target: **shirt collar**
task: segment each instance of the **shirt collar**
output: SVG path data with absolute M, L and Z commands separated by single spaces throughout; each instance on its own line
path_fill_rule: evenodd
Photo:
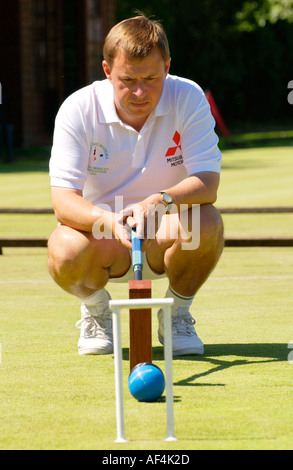
M 98 106 L 99 122 L 104 123 L 121 122 L 117 114 L 114 102 L 113 91 L 113 87 L 109 80 L 107 78 L 101 82 L 101 87 L 98 88 L 98 97 L 99 107 Z
M 165 80 L 162 94 L 159 102 L 155 110 L 155 116 L 162 116 L 168 114 L 171 108 L 171 103 L 169 86 L 168 75 Z

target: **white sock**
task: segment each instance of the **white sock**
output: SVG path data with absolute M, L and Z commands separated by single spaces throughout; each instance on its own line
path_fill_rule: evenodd
M 88 297 L 83 298 L 79 298 L 81 302 L 88 306 L 94 306 L 101 302 L 106 303 L 108 303 L 109 299 L 107 291 L 103 288 L 104 289 L 97 290 L 95 293 Z
M 187 311 L 192 304 L 194 297 L 195 296 L 190 297 L 186 297 L 179 294 L 173 289 L 169 286 L 166 293 L 165 297 L 168 298 L 173 298 L 174 300 L 174 307 L 176 308 L 183 309 L 187 309 Z

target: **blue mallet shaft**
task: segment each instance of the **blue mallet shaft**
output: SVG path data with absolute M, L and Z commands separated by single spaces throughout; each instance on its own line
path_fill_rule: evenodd
M 142 239 L 137 238 L 136 230 L 132 228 L 132 265 L 134 273 L 134 276 L 135 280 L 142 280 L 143 261 L 142 248 Z

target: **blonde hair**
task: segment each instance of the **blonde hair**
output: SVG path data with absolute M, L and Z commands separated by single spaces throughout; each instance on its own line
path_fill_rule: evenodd
M 133 59 L 142 59 L 148 56 L 151 50 L 156 46 L 158 47 L 165 62 L 166 63 L 170 56 L 169 46 L 167 37 L 163 28 L 159 21 L 151 20 L 143 15 L 142 15 L 124 20 L 113 27 L 108 34 L 105 40 L 103 52 L 104 58 L 111 68 L 118 49 L 120 48 L 125 52 L 127 56 Z

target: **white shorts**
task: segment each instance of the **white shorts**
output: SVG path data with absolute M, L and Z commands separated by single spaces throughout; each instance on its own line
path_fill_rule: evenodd
M 143 280 L 154 280 L 163 279 L 167 277 L 165 273 L 159 275 L 155 273 L 152 270 L 149 265 L 146 258 L 146 252 L 143 252 L 143 271 L 142 276 Z M 109 282 L 120 283 L 124 283 L 129 281 L 130 280 L 134 280 L 134 274 L 131 266 L 127 273 L 122 277 L 118 278 L 113 278 L 109 279 Z M 131 249 L 130 251 L 130 257 L 131 255 Z

